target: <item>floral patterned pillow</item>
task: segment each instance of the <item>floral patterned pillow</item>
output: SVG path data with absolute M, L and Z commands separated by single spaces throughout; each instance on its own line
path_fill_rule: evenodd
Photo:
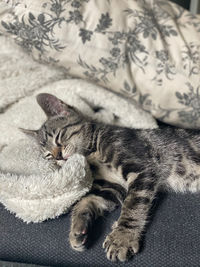
M 157 118 L 169 123 L 185 127 L 196 128 L 200 126 L 200 17 L 192 14 L 178 6 L 166 0 L 83 0 L 8 0 L 0 3 L 0 32 L 11 35 L 15 40 L 21 46 L 36 59 L 48 63 L 53 63 L 66 68 L 72 76 L 83 78 L 130 97 L 144 108 L 152 113 Z

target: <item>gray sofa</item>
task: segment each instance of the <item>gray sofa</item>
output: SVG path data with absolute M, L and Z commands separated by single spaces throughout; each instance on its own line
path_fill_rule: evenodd
M 129 262 L 125 264 L 114 264 L 108 261 L 102 248 L 102 243 L 106 235 L 110 230 L 111 226 L 119 215 L 120 209 L 97 220 L 91 234 L 92 240 L 87 251 L 81 253 L 74 251 L 70 248 L 68 240 L 70 218 L 69 214 L 64 215 L 56 219 L 47 221 L 39 224 L 26 224 L 21 221 L 5 210 L 3 206 L 0 206 L 0 259 L 6 261 L 23 262 L 48 266 L 86 267 L 125 266 L 145 267 L 149 266 L 156 267 L 180 267 L 184 266 L 197 267 L 200 263 L 200 256 L 199 252 L 200 246 L 199 234 L 200 218 L 200 194 L 190 194 L 180 195 L 173 193 L 162 193 L 158 195 L 153 207 L 146 230 L 146 234 L 142 242 L 141 252 Z

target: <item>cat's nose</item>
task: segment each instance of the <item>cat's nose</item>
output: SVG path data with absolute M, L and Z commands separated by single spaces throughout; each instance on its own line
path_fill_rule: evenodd
M 52 154 L 54 158 L 54 159 L 59 160 L 63 160 L 62 152 L 60 148 L 58 147 L 56 147 L 52 149 Z
M 63 160 L 62 152 L 60 150 L 57 154 L 56 159 L 57 160 Z

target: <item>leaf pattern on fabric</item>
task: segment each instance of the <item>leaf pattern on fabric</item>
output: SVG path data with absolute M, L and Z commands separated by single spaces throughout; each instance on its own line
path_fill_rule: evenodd
M 142 93 L 138 91 L 135 85 L 133 86 L 132 86 L 125 80 L 123 84 L 122 92 L 123 90 L 129 97 L 131 94 L 131 97 L 134 101 L 136 103 L 140 102 L 139 103 L 143 108 L 144 110 L 149 111 L 152 106 L 152 102 L 150 94 L 140 94 Z
M 199 115 L 200 111 L 199 89 L 200 83 L 200 41 L 200 17 L 191 14 L 180 7 L 165 0 L 133 0 L 129 1 L 113 0 L 96 1 L 88 0 L 33 0 L 26 0 L 26 5 L 23 0 L 7 1 L 13 9 L 22 6 L 25 12 L 11 13 L 12 20 L 6 19 L 0 21 L 0 27 L 8 34 L 12 35 L 17 43 L 42 62 L 53 63 L 66 68 L 71 75 L 89 80 L 100 85 L 118 92 L 127 95 L 159 119 L 168 122 L 186 127 L 200 127 Z M 185 38 L 190 29 L 193 34 L 199 34 L 199 38 Z M 29 10 L 26 6 L 27 2 L 33 8 Z
M 158 62 L 156 66 L 156 75 L 154 79 L 152 80 L 156 80 L 158 86 L 162 86 L 163 82 L 163 76 L 169 80 L 173 80 L 175 78 L 176 72 L 176 68 L 174 64 L 170 61 L 169 54 L 167 50 L 161 50 L 155 52 L 155 58 L 156 58 Z
M 188 122 L 194 127 L 196 127 L 197 126 L 200 119 L 200 86 L 199 86 L 196 88 L 195 88 L 190 84 L 189 83 L 187 84 L 189 91 L 188 89 L 188 93 L 184 93 L 176 92 L 176 96 L 178 100 L 179 103 L 185 106 L 184 110 L 178 112 L 180 118 L 182 122 Z
M 91 37 L 93 33 L 92 31 L 86 30 L 81 28 L 79 34 L 79 35 L 82 39 L 83 44 L 85 44 L 87 41 L 91 41 Z
M 200 45 L 196 45 L 191 42 L 187 45 L 189 46 L 185 46 L 183 51 L 182 52 L 182 58 L 184 65 L 184 69 L 186 69 L 188 73 L 189 76 L 194 75 L 198 75 L 200 71 Z
M 157 40 L 159 34 L 160 35 L 166 37 L 175 36 L 179 35 L 178 34 L 174 28 L 173 27 L 173 26 L 167 24 L 167 23 L 169 16 L 168 14 L 156 5 L 155 4 L 155 9 L 148 8 L 147 10 L 145 7 L 143 11 L 128 9 L 124 11 L 129 16 L 134 18 L 132 19 L 137 19 L 137 23 L 135 33 L 138 34 L 142 34 L 144 39 L 148 38 L 152 38 L 153 40 Z
M 109 52 L 111 54 L 106 58 L 102 56 L 99 60 L 101 67 L 97 69 L 98 68 L 93 68 L 89 67 L 86 63 L 83 63 L 83 61 L 79 56 L 78 64 L 88 71 L 83 73 L 88 77 L 96 78 L 92 80 L 104 81 L 102 82 L 107 83 L 109 80 L 107 76 L 111 74 L 116 77 L 116 72 L 121 68 L 125 67 L 126 64 L 130 64 L 130 62 L 134 62 L 144 73 L 146 64 L 147 66 L 148 53 L 146 50 L 144 45 L 138 40 L 133 32 L 129 31 L 128 33 L 124 32 L 114 32 L 116 33 L 108 32 L 109 33 L 104 32 L 104 34 L 109 35 L 108 40 L 112 43 L 113 47 Z M 120 47 L 126 45 L 126 50 L 124 51 L 121 50 Z M 117 45 L 120 44 L 120 46 Z
M 102 14 L 100 19 L 99 22 L 99 23 L 96 28 L 95 31 L 100 32 L 102 32 L 109 28 L 112 24 L 112 18 L 111 20 L 110 16 L 108 12 L 106 14 Z
M 189 25 L 191 25 L 196 28 L 199 33 L 200 31 L 200 22 L 196 15 L 195 15 L 191 13 L 190 13 L 186 15 L 188 20 L 187 23 Z
M 9 24 L 3 21 L 1 23 L 8 33 L 12 34 L 12 35 L 16 36 L 15 40 L 17 44 L 21 45 L 23 48 L 29 52 L 32 52 L 33 48 L 39 50 L 41 54 L 45 53 L 47 47 L 59 51 L 64 49 L 64 46 L 61 45 L 58 39 L 54 37 L 54 27 L 61 24 L 62 20 L 59 16 L 55 19 L 42 13 L 36 16 L 30 12 L 26 20 L 29 22 L 27 23 L 24 16 L 22 17 L 21 22 L 17 16 L 14 22 Z M 55 3 L 52 6 L 52 11 L 55 11 L 57 16 L 61 14 L 64 10 L 59 6 L 59 11 L 54 7 Z M 53 0 L 50 2 L 54 2 Z

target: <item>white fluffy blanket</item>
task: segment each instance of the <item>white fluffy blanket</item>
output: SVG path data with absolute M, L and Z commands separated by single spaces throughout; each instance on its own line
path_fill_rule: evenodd
M 67 211 L 71 205 L 79 199 L 90 190 L 92 183 L 92 178 L 86 161 L 84 157 L 80 155 L 73 155 L 60 169 L 56 169 L 51 163 L 42 159 L 38 146 L 35 142 L 24 135 L 18 128 L 38 129 L 45 120 L 45 116 L 36 102 L 35 97 L 38 93 L 47 92 L 55 95 L 64 101 L 79 108 L 82 112 L 99 120 L 106 122 L 130 127 L 141 128 L 151 128 L 156 127 L 156 122 L 149 114 L 141 110 L 132 102 L 103 88 L 92 85 L 84 81 L 67 78 L 65 71 L 38 64 L 25 54 L 9 40 L 0 35 L 0 43 L 1 47 L 0 56 L 0 200 L 7 209 L 26 222 L 40 222 L 49 218 L 53 218 Z M 99 106 L 103 108 L 98 113 L 93 111 L 93 106 Z

